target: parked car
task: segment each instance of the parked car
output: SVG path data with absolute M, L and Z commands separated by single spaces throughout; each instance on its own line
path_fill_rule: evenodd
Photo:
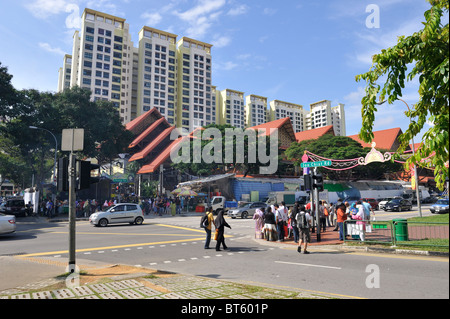
M 97 212 L 90 215 L 89 219 L 90 223 L 96 226 L 105 227 L 109 224 L 122 223 L 126 223 L 140 225 L 144 222 L 144 215 L 142 210 L 139 205 L 132 203 L 122 203 L 113 206 L 103 212 Z
M 449 199 L 447 198 L 443 199 L 438 199 L 435 204 L 433 204 L 430 208 L 431 213 L 439 213 L 437 214 L 449 213 Z
M 243 204 L 239 207 L 228 211 L 227 215 L 234 219 L 235 218 L 239 216 L 243 219 L 245 219 L 250 216 L 253 216 L 257 208 L 266 208 L 267 204 L 263 202 L 253 202 L 251 203 L 245 203 Z
M 387 203 L 384 207 L 384 210 L 387 211 L 391 210 L 394 211 L 400 211 L 398 212 L 405 210 L 412 210 L 412 204 L 410 201 L 403 199 L 393 199 Z
M 362 200 L 364 200 L 370 204 L 373 210 L 377 210 L 378 208 L 378 201 L 376 199 L 372 198 L 362 198 Z
M 0 205 L 0 213 L 5 213 L 6 211 L 6 200 L 5 202 L 1 202 Z
M 0 213 L 0 235 L 9 234 L 14 233 L 16 230 L 16 220 L 15 216 L 11 215 L 6 215 L 2 213 Z
M 384 210 L 385 205 L 390 201 L 394 199 L 403 199 L 400 197 L 388 197 L 390 198 L 385 198 L 381 199 L 378 203 L 378 207 L 381 211 L 382 208 Z
M 4 213 L 7 214 L 16 216 L 27 216 L 27 208 L 26 208 L 24 200 L 22 199 L 14 198 L 16 199 L 8 199 L 6 202 L 5 209 Z
M 421 200 L 421 203 L 426 204 L 432 203 L 430 204 L 432 204 L 436 202 L 439 198 L 438 198 L 434 196 L 431 196 L 427 197 Z

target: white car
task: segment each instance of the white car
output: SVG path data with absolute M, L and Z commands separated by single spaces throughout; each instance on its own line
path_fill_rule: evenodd
M 144 215 L 142 210 L 138 204 L 130 203 L 121 203 L 111 207 L 107 210 L 103 212 L 97 212 L 92 214 L 89 218 L 90 223 L 96 226 L 105 227 L 109 224 L 122 223 L 126 223 L 140 225 L 144 222 Z
M 0 235 L 14 233 L 16 230 L 16 220 L 15 216 L 11 215 L 6 215 L 2 213 L 0 213 Z

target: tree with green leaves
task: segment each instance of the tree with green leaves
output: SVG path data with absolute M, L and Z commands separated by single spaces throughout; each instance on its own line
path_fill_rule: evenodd
M 326 134 L 316 139 L 302 141 L 299 143 L 294 143 L 286 150 L 285 154 L 288 159 L 293 161 L 295 166 L 300 166 L 302 162 L 302 156 L 306 150 L 312 153 L 325 158 L 339 160 L 356 159 L 354 158 L 365 157 L 370 150 L 368 147 L 363 148 L 360 143 L 348 137 Z M 323 174 L 326 179 L 334 180 L 369 179 L 375 179 L 384 178 L 384 173 L 392 173 L 402 170 L 402 165 L 397 163 L 387 162 L 381 163 L 371 163 L 366 166 L 358 166 L 352 169 L 340 171 L 329 170 L 325 168 L 319 168 L 319 172 Z
M 172 164 L 174 168 L 182 172 L 194 175 L 203 176 L 208 176 L 214 174 L 222 174 L 231 169 L 235 172 L 241 172 L 245 176 L 252 174 L 259 174 L 259 170 L 261 166 L 266 166 L 269 164 L 260 162 L 259 149 L 259 144 L 263 138 L 257 136 L 258 132 L 252 133 L 237 129 L 227 124 L 225 125 L 212 124 L 204 127 L 205 131 L 197 131 L 194 135 L 194 139 L 190 140 L 186 139 L 183 143 L 189 143 L 188 148 L 190 152 L 189 157 L 180 162 Z M 271 154 L 270 149 L 270 136 L 264 136 L 266 149 L 262 150 L 267 155 Z M 280 150 L 278 146 L 278 154 L 271 160 L 277 160 L 279 168 L 283 166 L 281 162 Z M 222 140 L 216 140 L 213 136 L 207 136 L 206 132 L 211 133 L 215 129 Z M 215 159 L 212 163 L 206 163 L 203 154 L 208 154 Z M 201 139 L 199 153 L 194 144 L 198 143 L 200 137 Z M 227 130 L 234 132 L 231 141 L 229 135 L 227 138 Z M 184 151 L 182 143 L 178 155 Z M 233 154 L 227 154 L 228 149 Z M 281 172 L 279 169 L 277 173 Z
M 62 130 L 69 128 L 84 128 L 84 150 L 80 153 L 79 157 L 97 158 L 101 164 L 108 163 L 120 153 L 124 153 L 132 139 L 132 134 L 122 125 L 118 111 L 111 102 L 101 101 L 92 101 L 90 90 L 77 87 L 67 89 L 60 93 L 40 92 L 36 90 L 28 90 L 16 91 L 11 84 L 12 76 L 8 74 L 7 69 L 0 64 L 0 124 L 0 174 L 6 178 L 7 176 L 16 182 L 31 181 L 30 177 L 33 173 L 38 183 L 50 177 L 54 162 L 55 142 L 48 132 L 29 129 L 30 125 L 53 132 L 60 147 Z
M 373 56 L 373 64 L 369 72 L 356 76 L 357 81 L 366 80 L 365 95 L 362 99 L 362 126 L 359 136 L 364 142 L 371 142 L 373 138 L 373 125 L 378 106 L 386 102 L 391 104 L 402 97 L 402 91 L 405 87 L 405 80 L 411 81 L 418 76 L 420 85 L 418 92 L 420 96 L 419 101 L 405 112 L 406 116 L 412 120 L 409 127 L 399 138 L 400 146 L 396 152 L 400 154 L 406 150 L 410 142 L 423 128 L 426 122 L 431 123 L 431 128 L 424 134 L 421 148 L 407 161 L 407 165 L 414 163 L 421 166 L 427 165 L 434 168 L 435 178 L 438 188 L 443 189 L 445 181 L 448 176 L 449 144 L 449 24 L 442 25 L 442 17 L 449 12 L 449 0 L 428 0 L 432 7 L 424 13 L 425 19 L 424 28 L 410 36 L 400 36 L 395 46 L 385 49 Z M 378 83 L 384 80 L 384 86 Z M 421 162 L 424 158 L 428 161 Z

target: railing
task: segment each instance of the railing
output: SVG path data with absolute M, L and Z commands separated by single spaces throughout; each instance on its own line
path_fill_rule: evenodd
M 378 244 L 376 243 L 406 246 L 449 247 L 449 222 L 431 222 L 409 221 L 402 219 L 401 220 L 383 221 L 365 221 L 349 220 L 345 221 L 344 226 L 347 235 L 343 242 L 357 241 Z

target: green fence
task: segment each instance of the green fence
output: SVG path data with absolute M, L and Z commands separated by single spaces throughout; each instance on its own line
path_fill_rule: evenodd
M 396 246 L 410 246 L 449 247 L 449 222 L 431 222 L 409 221 L 405 219 L 396 219 L 391 221 L 364 221 L 348 220 L 344 223 L 344 227 L 347 232 L 347 235 L 344 241 L 347 242 L 357 241 L 378 244 L 388 244 Z

